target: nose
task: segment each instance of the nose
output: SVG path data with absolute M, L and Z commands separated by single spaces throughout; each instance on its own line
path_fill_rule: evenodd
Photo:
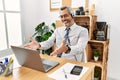
M 60 19 L 64 20 L 67 18 L 64 17 Z
M 67 16 L 66 18 L 65 16 L 60 19 L 64 21 L 65 19 L 66 21 Z

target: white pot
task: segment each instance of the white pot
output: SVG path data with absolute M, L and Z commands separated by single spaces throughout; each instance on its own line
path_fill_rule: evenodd
M 100 57 L 95 57 L 94 55 L 94 60 L 97 61 L 98 61 L 98 58 Z
M 95 78 L 94 76 L 94 80 L 99 80 L 99 78 Z

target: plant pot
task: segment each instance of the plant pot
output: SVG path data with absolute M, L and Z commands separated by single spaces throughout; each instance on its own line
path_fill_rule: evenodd
M 96 56 L 98 57 L 94 56 L 94 60 L 97 61 L 98 61 L 98 58 L 100 57 Z
M 99 78 L 95 77 L 94 76 L 94 80 L 99 80 Z

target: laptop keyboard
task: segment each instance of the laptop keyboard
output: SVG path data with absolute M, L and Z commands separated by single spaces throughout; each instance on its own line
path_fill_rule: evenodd
M 46 70 L 48 70 L 54 67 L 58 64 L 60 64 L 58 62 L 51 60 L 47 60 L 42 58 L 42 62 L 45 69 Z
M 44 64 L 44 68 L 47 69 L 48 69 L 53 66 L 46 64 Z

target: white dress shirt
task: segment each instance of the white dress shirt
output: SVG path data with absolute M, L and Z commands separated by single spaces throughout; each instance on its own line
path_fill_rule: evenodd
M 81 61 L 84 54 L 80 54 L 83 53 L 85 50 L 85 48 L 87 44 L 88 40 L 88 30 L 86 28 L 79 26 L 75 24 L 74 24 L 70 27 L 69 36 L 70 42 L 69 46 L 71 49 L 70 53 L 67 53 L 67 54 L 63 52 L 61 57 L 64 58 L 73 59 L 79 61 Z M 46 41 L 40 43 L 42 49 L 47 49 L 53 46 L 54 43 L 56 43 L 56 47 L 58 48 L 59 47 L 61 43 L 64 38 L 65 33 L 66 35 L 66 29 L 65 31 L 66 27 L 64 26 L 62 27 L 56 28 L 54 32 L 50 38 Z

